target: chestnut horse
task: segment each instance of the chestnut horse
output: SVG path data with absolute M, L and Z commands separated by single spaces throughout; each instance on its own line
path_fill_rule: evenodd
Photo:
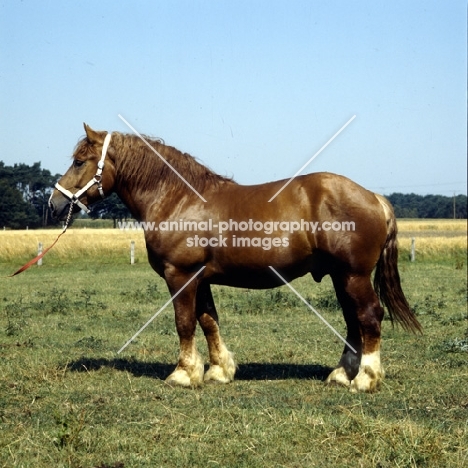
M 285 187 L 285 180 L 249 186 L 240 185 L 230 179 L 216 174 L 190 156 L 157 140 L 130 134 L 98 132 L 85 125 L 86 137 L 79 142 L 74 152 L 72 165 L 56 186 L 48 204 L 55 218 L 64 219 L 69 211 L 77 211 L 115 192 L 130 210 L 135 219 L 146 222 L 145 240 L 150 265 L 166 282 L 173 300 L 176 326 L 180 341 L 180 353 L 177 367 L 167 379 L 168 383 L 186 387 L 197 386 L 205 382 L 229 383 L 233 380 L 236 368 L 232 353 L 228 351 L 220 335 L 218 317 L 210 288 L 211 284 L 260 289 L 277 287 L 309 272 L 317 283 L 330 274 L 347 326 L 346 344 L 338 364 L 325 382 L 344 385 L 354 392 L 377 390 L 384 375 L 380 359 L 381 323 L 384 313 L 379 297 L 393 319 L 414 333 L 422 329 L 410 309 L 401 287 L 397 264 L 396 222 L 392 207 L 386 199 L 363 188 L 345 177 L 329 173 L 316 173 L 296 177 Z M 210 367 L 204 374 L 204 363 L 197 350 L 194 337 L 198 320 L 208 343 Z M 371 275 L 375 268 L 374 282 L 372 286 Z M 269 201 L 283 187 L 282 192 Z

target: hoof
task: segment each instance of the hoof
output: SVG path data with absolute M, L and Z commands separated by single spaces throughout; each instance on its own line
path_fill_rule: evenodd
M 325 383 L 329 385 L 337 385 L 346 387 L 350 387 L 351 383 L 351 382 L 348 377 L 344 368 L 343 367 L 339 367 L 331 372 L 331 373 L 326 380 Z
M 191 381 L 190 377 L 186 371 L 181 369 L 177 369 L 168 377 L 167 377 L 165 381 L 168 385 L 173 386 L 178 386 L 182 387 L 189 388 L 194 386 Z
M 205 373 L 204 380 L 207 383 L 214 383 L 225 384 L 229 383 L 233 381 L 236 369 L 236 365 L 232 353 L 225 349 L 221 357 L 219 364 L 210 366 L 209 370 Z
M 374 371 L 370 366 L 366 366 L 360 370 L 358 374 L 355 378 L 351 383 L 350 390 L 352 393 L 365 392 L 371 393 L 377 391 L 380 387 L 381 382 L 383 378 L 383 372 L 379 371 Z
M 226 384 L 232 382 L 233 377 L 229 377 L 225 371 L 220 365 L 215 365 L 210 367 L 208 371 L 205 373 L 204 380 L 205 383 Z
M 188 388 L 192 388 L 202 386 L 203 382 L 204 365 L 201 357 L 197 355 L 194 363 L 189 369 L 183 368 L 179 366 L 167 377 L 166 382 L 169 385 L 174 386 L 178 386 Z
M 380 355 L 379 351 L 375 351 L 375 352 L 363 355 L 362 358 L 360 368 L 358 373 L 351 383 L 350 391 L 354 393 L 363 392 L 374 392 L 378 390 L 385 374 L 380 361 Z

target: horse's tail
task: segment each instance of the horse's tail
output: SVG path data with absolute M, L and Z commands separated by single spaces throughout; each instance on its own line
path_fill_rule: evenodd
M 386 307 L 389 313 L 392 323 L 396 321 L 406 330 L 415 332 L 422 332 L 422 328 L 414 314 L 410 308 L 401 286 L 397 263 L 398 263 L 397 232 L 397 228 L 395 216 L 391 204 L 383 197 L 376 194 L 379 201 L 382 205 L 386 216 L 387 226 L 387 238 L 376 267 L 374 278 L 374 288 L 381 301 Z

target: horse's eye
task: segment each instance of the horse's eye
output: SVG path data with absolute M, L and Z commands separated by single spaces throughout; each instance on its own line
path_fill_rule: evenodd
M 78 160 L 74 160 L 73 164 L 75 168 L 76 166 L 77 168 L 80 167 L 84 164 L 84 161 Z

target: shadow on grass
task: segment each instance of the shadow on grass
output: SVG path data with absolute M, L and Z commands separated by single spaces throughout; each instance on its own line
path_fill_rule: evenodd
M 324 381 L 333 369 L 329 367 L 317 364 L 305 365 L 278 363 L 250 363 L 239 365 L 235 377 L 236 380 L 273 380 L 296 379 L 311 379 Z M 82 358 L 68 364 L 67 369 L 74 372 L 85 372 L 94 371 L 104 368 L 109 368 L 129 372 L 137 377 L 144 376 L 163 380 L 175 369 L 175 364 L 151 363 L 130 359 Z

